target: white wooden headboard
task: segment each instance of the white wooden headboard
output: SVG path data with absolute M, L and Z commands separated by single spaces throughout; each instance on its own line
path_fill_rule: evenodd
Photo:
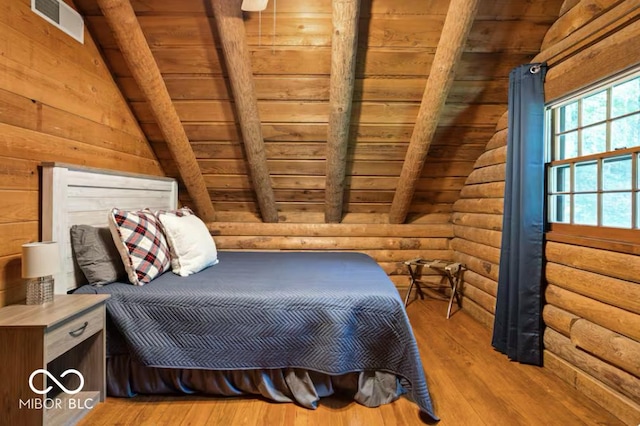
M 137 210 L 145 208 L 156 209 L 175 209 L 177 205 L 177 184 L 174 179 L 90 168 L 58 163 L 43 163 L 42 168 L 43 191 L 42 196 L 42 241 L 58 241 L 60 250 L 60 272 L 54 276 L 55 282 L 54 294 L 64 294 L 86 283 L 86 279 L 73 260 L 70 238 L 71 225 L 82 224 L 104 227 L 108 226 L 108 212 L 114 207 L 129 210 Z

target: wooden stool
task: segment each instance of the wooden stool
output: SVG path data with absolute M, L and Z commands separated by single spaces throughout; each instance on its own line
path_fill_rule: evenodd
M 410 286 L 405 298 L 405 306 L 407 306 L 409 297 L 412 289 L 415 285 L 417 295 L 423 300 L 425 295 L 421 288 L 435 289 L 450 288 L 452 293 L 449 299 L 447 314 L 447 319 L 449 319 L 451 314 L 452 305 L 455 298 L 459 308 L 461 308 L 461 301 L 458 288 L 460 281 L 461 272 L 466 269 L 465 265 L 444 260 L 430 260 L 418 258 L 403 262 L 408 268 L 410 278 Z M 446 277 L 449 284 L 449 287 L 431 283 L 422 279 L 422 267 L 430 268 L 442 276 Z

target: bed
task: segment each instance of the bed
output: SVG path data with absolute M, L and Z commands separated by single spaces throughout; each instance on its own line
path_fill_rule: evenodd
M 59 241 L 62 269 L 56 276 L 55 292 L 111 294 L 107 306 L 107 392 L 114 396 L 132 396 L 136 394 L 200 393 L 216 395 L 258 394 L 275 401 L 293 401 L 310 408 L 316 408 L 320 398 L 335 393 L 345 393 L 358 402 L 372 407 L 391 402 L 404 394 L 417 404 L 421 411 L 436 420 L 417 347 L 403 304 L 391 281 L 373 259 L 361 253 L 315 252 L 219 252 L 219 263 L 186 278 L 167 272 L 144 286 L 134 286 L 126 282 L 97 286 L 84 285 L 85 280 L 74 261 L 68 231 L 74 223 L 105 227 L 107 212 L 114 206 L 125 209 L 175 209 L 177 205 L 177 185 L 172 179 L 117 173 L 58 164 L 43 165 L 43 238 Z

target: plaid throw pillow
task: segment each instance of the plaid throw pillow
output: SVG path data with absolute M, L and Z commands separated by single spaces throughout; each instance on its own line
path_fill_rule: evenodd
M 170 268 L 170 254 L 167 242 L 157 219 L 150 210 L 132 212 L 113 208 L 109 215 L 109 226 L 115 243 L 122 258 L 130 282 L 135 285 L 144 285 L 163 273 Z

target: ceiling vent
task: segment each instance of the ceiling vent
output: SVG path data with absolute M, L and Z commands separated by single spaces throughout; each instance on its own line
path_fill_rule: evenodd
M 81 15 L 61 0 L 31 0 L 31 10 L 61 30 L 81 43 L 84 43 L 84 23 Z

